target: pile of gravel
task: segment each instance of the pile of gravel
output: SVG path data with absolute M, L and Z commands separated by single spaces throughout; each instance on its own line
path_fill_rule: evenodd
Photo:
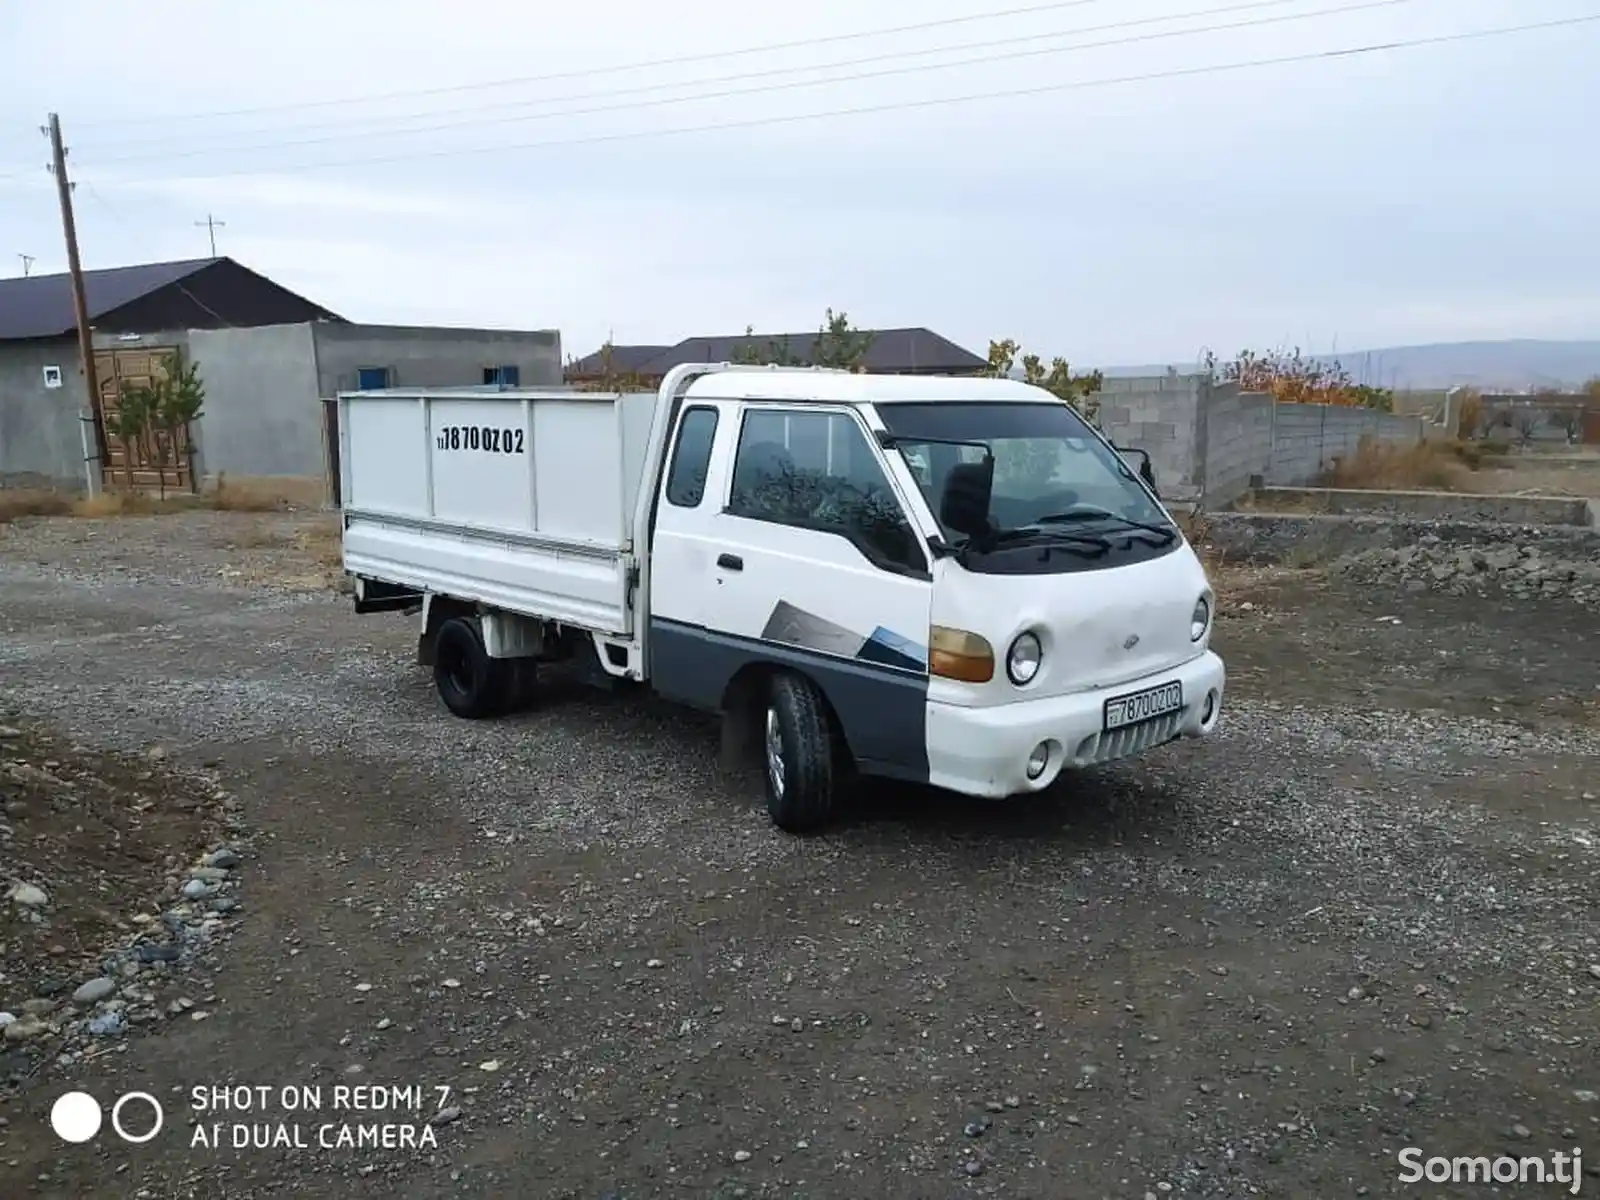
M 1344 556 L 1332 564 L 1333 571 L 1359 580 L 1401 585 L 1412 591 L 1433 590 L 1456 595 L 1481 594 L 1497 591 L 1517 597 L 1564 598 L 1588 605 L 1600 605 L 1600 559 L 1578 559 L 1545 551 L 1533 542 L 1463 545 L 1429 535 L 1408 546 L 1375 548 Z

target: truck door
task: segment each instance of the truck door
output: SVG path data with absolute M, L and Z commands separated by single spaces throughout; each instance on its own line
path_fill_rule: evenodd
M 669 503 L 679 458 L 675 446 L 657 518 L 651 616 L 652 676 L 659 691 L 710 709 L 720 707 L 723 690 L 740 668 L 757 661 L 806 673 L 825 693 L 858 760 L 882 774 L 926 779 L 927 633 L 931 600 L 931 574 L 927 551 L 858 414 L 850 407 L 723 402 L 718 416 L 705 492 L 691 509 Z M 682 573 L 665 587 L 666 608 L 657 608 L 665 574 Z
M 726 461 L 733 440 L 725 410 L 736 414 L 737 406 L 721 401 L 686 403 L 678 417 L 669 446 L 650 546 L 649 672 L 654 688 L 671 699 L 713 709 L 721 697 L 706 698 L 707 683 L 693 670 L 692 661 L 706 623 L 706 592 L 713 584 L 716 534 L 711 520 L 722 505 L 717 494 L 725 489 Z

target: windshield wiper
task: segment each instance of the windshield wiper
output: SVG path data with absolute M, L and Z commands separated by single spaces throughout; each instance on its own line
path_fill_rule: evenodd
M 992 546 L 1036 539 L 1076 552 L 1102 554 L 1111 550 L 1110 541 L 1104 535 L 1053 528 L 1040 523 L 1032 523 L 1028 525 L 996 531 L 983 541 L 988 545 Z
M 1038 525 L 1071 523 L 1081 521 L 1112 521 L 1127 529 L 1135 529 L 1161 535 L 1163 546 L 1176 539 L 1177 533 L 1174 529 L 1125 517 L 1108 510 L 1090 509 L 1079 509 L 1072 511 L 1042 515 L 1033 522 Z

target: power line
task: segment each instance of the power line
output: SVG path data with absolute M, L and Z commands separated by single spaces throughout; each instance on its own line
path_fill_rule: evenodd
M 150 248 L 147 242 L 98 191 L 89 180 L 79 179 L 78 183 L 82 184 L 93 198 L 100 205 L 128 232 L 131 237 L 148 251 Z M 173 286 L 202 310 L 214 318 L 225 327 L 232 328 L 233 324 L 186 288 L 181 280 L 174 280 Z
M 1050 2 L 888 27 L 626 63 L 467 84 L 404 90 L 350 97 L 161 117 L 118 118 L 85 123 L 86 129 L 154 121 L 165 122 L 232 117 L 381 102 L 387 100 L 451 94 L 613 74 L 849 42 L 1083 7 L 1106 0 L 1054 0 Z
M 1600 13 L 1570 18 L 1301 53 L 1297 54 L 1089 80 L 1078 80 L 1030 87 L 755 118 L 726 122 L 499 145 L 418 151 L 389 155 L 319 161 L 221 172 L 208 172 L 208 178 L 223 178 L 339 167 L 366 166 L 413 161 L 598 144 L 651 138 L 738 130 L 939 107 L 999 99 L 1017 99 L 1055 93 L 1236 72 L 1260 68 L 1348 58 L 1391 51 L 1459 43 L 1495 37 L 1581 25 L 1600 21 Z
M 1251 0 L 1219 7 L 1050 32 L 946 46 L 890 52 L 822 64 L 765 69 L 685 81 L 574 93 L 522 101 L 314 123 L 291 130 L 257 129 L 238 131 L 242 135 L 327 129 L 400 122 L 643 94 L 677 88 L 727 84 L 809 71 L 826 70 L 1028 43 L 1032 48 L 1018 52 L 809 80 L 587 108 L 559 110 L 468 122 L 475 127 L 655 107 L 841 83 L 1088 50 L 1344 14 L 1407 3 L 1416 0 L 1372 0 L 1333 8 L 1227 24 L 1166 31 L 1100 42 L 1065 46 L 1039 46 L 1040 41 L 1283 6 L 1300 0 Z M 248 145 L 192 148 L 172 156 L 196 156 L 224 151 L 240 152 L 324 143 L 350 138 L 396 137 L 455 129 L 465 122 L 450 122 L 407 129 L 362 129 L 340 134 Z M 118 146 L 193 144 L 190 138 L 159 137 L 118 142 Z M 103 162 L 143 161 L 153 154 L 121 155 Z

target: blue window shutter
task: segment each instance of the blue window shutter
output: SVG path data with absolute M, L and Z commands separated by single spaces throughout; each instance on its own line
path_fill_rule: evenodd
M 358 368 L 357 378 L 358 390 L 375 390 L 384 389 L 390 386 L 388 368 L 379 367 Z
M 520 368 L 516 365 L 504 365 L 498 368 L 498 382 L 503 387 L 520 387 Z

